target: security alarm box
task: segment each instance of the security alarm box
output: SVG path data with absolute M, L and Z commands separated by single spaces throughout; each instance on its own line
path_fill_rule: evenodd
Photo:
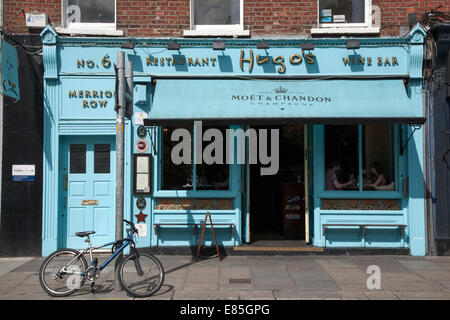
M 45 27 L 48 23 L 48 17 L 46 13 L 26 13 L 26 26 L 29 28 L 45 28 Z

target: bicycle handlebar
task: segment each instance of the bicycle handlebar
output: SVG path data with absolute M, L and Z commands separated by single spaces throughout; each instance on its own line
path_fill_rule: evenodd
M 134 223 L 131 222 L 125 219 L 123 219 L 124 222 L 131 226 L 131 228 L 127 229 L 127 232 L 132 231 L 134 233 L 138 233 L 138 231 L 135 226 Z
M 123 219 L 124 222 L 133 227 L 134 227 L 134 223 L 131 222 L 125 219 Z

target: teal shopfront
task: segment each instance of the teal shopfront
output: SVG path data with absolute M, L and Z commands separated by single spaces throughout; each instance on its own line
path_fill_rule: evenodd
M 118 51 L 124 51 L 127 60 L 133 63 L 133 111 L 125 122 L 125 164 L 124 217 L 137 223 L 140 231 L 137 243 L 140 247 L 182 247 L 197 246 L 200 239 L 200 227 L 208 211 L 211 215 L 216 237 L 220 245 L 237 249 L 259 240 L 296 240 L 311 248 L 408 248 L 412 255 L 426 255 L 422 125 L 424 121 L 422 107 L 422 69 L 424 32 L 416 26 L 406 38 L 376 38 L 359 39 L 359 47 L 347 48 L 347 39 L 310 39 L 307 47 L 304 39 L 265 40 L 247 39 L 222 39 L 222 50 L 216 50 L 212 39 L 168 39 L 61 37 L 50 26 L 42 32 L 45 70 L 43 232 L 43 256 L 62 247 L 84 247 L 74 232 L 95 229 L 94 242 L 103 243 L 115 238 L 116 123 L 114 66 Z M 344 187 L 329 189 L 329 168 L 334 168 L 335 177 Z M 207 245 L 212 244 L 212 236 L 208 228 L 204 240 Z M 190 140 L 182 140 L 182 133 Z M 120 48 L 125 43 L 134 45 Z

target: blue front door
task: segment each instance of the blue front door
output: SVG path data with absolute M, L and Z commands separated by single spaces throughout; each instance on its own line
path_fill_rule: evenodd
M 115 236 L 115 136 L 90 136 L 88 137 L 68 137 L 63 140 L 61 163 L 62 181 L 63 188 L 62 213 L 63 246 L 78 249 L 87 247 L 83 239 L 76 236 L 75 232 L 92 230 L 96 232 L 91 238 L 95 246 L 114 240 Z

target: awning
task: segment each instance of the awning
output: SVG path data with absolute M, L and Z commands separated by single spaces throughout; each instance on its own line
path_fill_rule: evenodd
M 144 122 L 145 126 L 181 124 L 198 120 L 213 124 L 274 124 L 297 123 L 334 124 L 378 123 L 398 123 L 421 124 L 426 120 L 421 115 L 422 110 L 416 110 L 410 102 L 403 80 L 396 79 L 356 80 L 288 80 L 284 81 L 264 80 L 185 79 L 159 79 L 156 84 L 152 106 Z

